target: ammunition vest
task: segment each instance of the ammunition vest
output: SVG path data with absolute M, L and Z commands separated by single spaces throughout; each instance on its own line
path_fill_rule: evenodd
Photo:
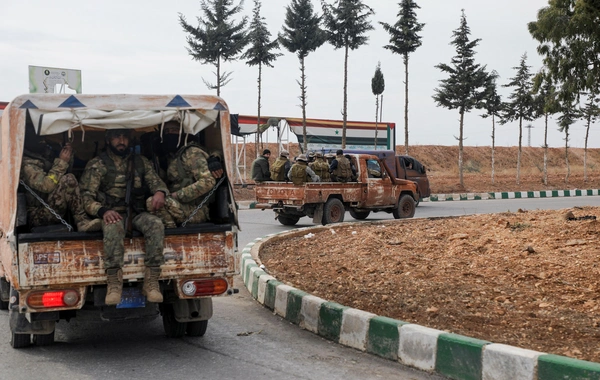
M 107 173 L 103 178 L 99 190 L 99 195 L 101 203 L 105 206 L 120 212 L 125 211 L 126 205 L 125 203 L 128 172 L 122 174 L 118 173 L 114 161 L 106 152 L 102 152 L 99 156 L 107 169 Z M 134 174 L 132 194 L 134 201 L 134 210 L 145 210 L 145 197 L 147 190 L 142 185 L 145 172 L 145 167 L 141 157 L 134 154 Z M 129 156 L 127 160 L 132 159 Z
M 307 165 L 305 164 L 295 163 L 291 168 L 291 179 L 294 185 L 301 185 L 305 183 L 310 181 L 310 177 L 308 175 L 306 171 Z
M 349 160 L 345 157 L 341 155 L 336 155 L 337 164 L 338 164 L 336 168 L 333 172 L 337 180 L 347 180 L 351 179 L 352 175 L 351 164 Z
M 192 147 L 199 148 L 204 156 L 205 159 L 208 159 L 209 155 L 205 152 L 203 148 L 197 144 L 192 142 L 185 146 L 181 148 L 177 151 L 175 159 L 177 172 L 177 178 L 172 179 L 170 191 L 176 191 L 180 189 L 188 186 L 195 182 L 192 173 L 186 171 L 182 160 L 182 156 L 186 150 Z
M 330 181 L 329 164 L 320 158 L 318 158 L 308 166 L 312 167 L 311 168 L 315 173 L 317 175 L 321 178 L 321 181 L 326 182 Z
M 274 163 L 271 167 L 271 179 L 274 181 L 285 181 L 286 175 L 285 170 L 285 166 L 288 161 L 290 161 L 286 158 L 278 157 Z

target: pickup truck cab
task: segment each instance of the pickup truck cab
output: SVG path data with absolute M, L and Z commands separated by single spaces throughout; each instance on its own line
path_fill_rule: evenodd
M 314 223 L 326 224 L 343 222 L 345 211 L 349 210 L 351 215 L 356 219 L 362 220 L 367 218 L 371 212 L 382 212 L 392 213 L 396 219 L 413 217 L 415 212 L 415 204 L 417 197 L 417 185 L 411 181 L 396 178 L 388 166 L 376 156 L 365 154 L 350 154 L 351 160 L 357 170 L 357 181 L 344 183 L 336 182 L 311 182 L 296 186 L 292 183 L 280 182 L 265 182 L 255 185 L 257 203 L 254 208 L 273 209 L 279 222 L 284 225 L 295 225 L 301 217 L 308 216 L 312 218 Z
M 134 130 L 132 140 L 140 143 L 133 148 L 138 152 L 151 152 L 153 148 L 144 143 L 144 137 L 157 131 L 164 122 L 174 119 L 183 120 L 182 129 L 208 149 L 221 151 L 225 174 L 233 171 L 230 142 L 229 109 L 223 99 L 213 96 L 189 95 L 106 95 L 30 94 L 17 97 L 5 109 L 1 118 L 0 141 L 0 268 L 0 308 L 8 309 L 12 347 L 21 348 L 31 344 L 48 345 L 54 342 L 55 324 L 64 319 L 76 318 L 81 312 L 105 321 L 162 316 L 166 335 L 170 337 L 203 336 L 212 315 L 212 297 L 236 293 L 232 277 L 239 272 L 237 246 L 238 220 L 231 182 L 227 176 L 212 189 L 210 204 L 210 222 L 165 230 L 164 249 L 165 262 L 161 267 L 159 282 L 164 301 L 158 304 L 148 302 L 140 292 L 144 274 L 144 239 L 135 229 L 132 237 L 125 239 L 125 264 L 123 268 L 123 297 L 117 306 L 104 305 L 107 279 L 103 265 L 103 232 L 76 232 L 65 227 L 65 223 L 73 223 L 72 215 L 68 214 L 54 225 L 33 227 L 27 221 L 25 194 L 27 189 L 19 183 L 25 141 L 34 133 L 43 136 L 47 144 L 60 146 L 64 141 L 70 141 L 75 151 L 75 159 L 70 172 L 79 178 L 87 161 L 95 157 L 103 146 L 106 128 L 125 128 Z
M 395 177 L 416 182 L 418 195 L 417 206 L 421 200 L 430 196 L 431 192 L 430 185 L 425 166 L 414 157 L 406 155 L 398 155 L 392 150 L 344 150 L 344 153 L 369 154 L 375 155 L 386 162 L 388 166 L 394 174 Z M 335 150 L 329 150 L 328 153 L 335 153 Z

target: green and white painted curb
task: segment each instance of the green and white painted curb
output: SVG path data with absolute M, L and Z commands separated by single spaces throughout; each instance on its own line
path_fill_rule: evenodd
M 427 198 L 421 199 L 422 202 L 455 201 L 480 200 L 507 199 L 526 199 L 541 198 L 572 197 L 595 196 L 600 195 L 600 189 L 588 189 L 586 190 L 576 189 L 570 190 L 556 190 L 534 191 L 506 192 L 472 193 L 438 194 L 433 194 Z M 237 203 L 239 209 L 255 209 L 256 202 L 252 201 L 241 201 Z
M 280 282 L 259 265 L 258 254 L 261 246 L 269 239 L 285 239 L 296 236 L 302 236 L 311 231 L 327 228 L 322 226 L 303 228 L 271 235 L 256 239 L 245 247 L 240 258 L 242 280 L 254 299 L 288 321 L 334 342 L 405 364 L 426 371 L 435 372 L 453 379 L 517 380 L 600 380 L 600 364 L 485 341 L 434 329 L 373 314 L 322 299 Z

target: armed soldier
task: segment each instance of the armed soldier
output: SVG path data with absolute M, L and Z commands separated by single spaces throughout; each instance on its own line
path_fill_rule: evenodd
M 209 200 L 204 198 L 216 184 L 216 180 L 223 176 L 223 168 L 217 151 L 210 155 L 199 145 L 193 142 L 183 143 L 186 139 L 184 135 L 180 135 L 180 127 L 178 122 L 171 121 L 165 124 L 163 131 L 163 140 L 161 144 L 162 149 L 167 155 L 168 166 L 166 171 L 168 187 L 170 194 L 166 199 L 165 207 L 154 212 L 163 222 L 166 228 L 174 228 L 186 221 L 192 223 L 201 223 L 209 220 Z
M 336 151 L 336 157 L 332 162 L 330 166 L 330 170 L 331 176 L 333 181 L 342 182 L 347 182 L 352 179 L 353 173 L 351 165 L 350 160 L 344 156 L 342 149 Z
M 323 153 L 319 152 L 316 152 L 314 161 L 309 163 L 309 167 L 315 172 L 315 174 L 319 176 L 322 182 L 328 182 L 331 180 L 329 170 L 329 164 L 325 161 Z
M 279 156 L 276 160 L 271 167 L 271 179 L 274 181 L 286 181 L 287 177 L 286 176 L 290 169 L 292 165 L 289 159 L 289 152 L 286 150 L 282 150 Z
M 74 175 L 67 172 L 70 162 L 73 158 L 73 150 L 70 143 L 66 143 L 59 154 L 58 158 L 50 157 L 52 152 L 42 138 L 35 134 L 31 134 L 26 137 L 21 173 L 21 179 L 30 189 L 27 193 L 27 210 L 28 224 L 33 227 L 57 223 L 58 221 L 54 214 L 40 203 L 33 194 L 39 196 L 60 218 L 65 218 L 68 210 L 70 210 L 79 232 L 99 231 L 101 227 L 101 219 L 90 220 L 87 216 L 82 205 L 78 183 Z
M 161 209 L 164 205 L 168 189 L 153 169 L 149 161 L 144 157 L 130 151 L 129 147 L 131 131 L 126 129 L 115 129 L 106 131 L 106 151 L 89 161 L 81 178 L 82 196 L 85 210 L 90 215 L 102 218 L 102 228 L 104 236 L 104 263 L 107 275 L 108 289 L 105 302 L 108 306 L 120 303 L 122 291 L 122 267 L 124 263 L 124 241 L 126 234 L 126 215 L 128 206 L 125 201 L 127 194 L 128 183 L 133 183 L 134 207 L 136 215 L 130 215 L 132 225 L 145 236 L 145 264 L 143 293 L 149 302 L 162 302 L 163 298 L 158 281 L 161 271 L 160 267 L 164 261 L 163 253 L 164 243 L 164 227 L 159 217 L 144 211 L 145 196 L 143 186 L 147 186 L 153 194 L 151 204 L 151 211 Z
M 307 162 L 308 160 L 305 154 L 302 154 L 297 157 L 296 162 L 291 168 L 288 173 L 288 178 L 296 185 L 302 185 L 307 182 L 320 182 L 321 180 L 309 166 Z

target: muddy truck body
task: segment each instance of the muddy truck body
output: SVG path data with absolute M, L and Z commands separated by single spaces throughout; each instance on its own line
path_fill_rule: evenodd
M 8 309 L 12 346 L 17 349 L 31 344 L 46 345 L 53 343 L 56 323 L 82 314 L 106 321 L 162 317 L 166 334 L 170 337 L 203 336 L 212 315 L 212 297 L 234 293 L 233 276 L 238 273 L 237 244 L 238 220 L 232 185 L 226 175 L 211 191 L 209 222 L 164 230 L 164 259 L 159 282 L 164 301 L 159 304 L 147 302 L 141 291 L 143 282 L 145 249 L 143 235 L 134 230 L 132 236 L 125 239 L 122 300 L 117 306 L 104 305 L 107 280 L 103 260 L 103 232 L 76 232 L 65 225 L 75 225 L 70 214 L 48 226 L 33 227 L 28 224 L 25 195 L 27 191 L 19 182 L 25 140 L 30 132 L 43 136 L 48 144 L 57 146 L 69 140 L 74 148 L 75 159 L 70 170 L 79 180 L 87 161 L 98 155 L 103 146 L 106 129 L 115 128 L 132 129 L 134 149 L 154 162 L 160 157 L 153 157 L 152 147 L 144 144 L 144 136 L 158 131 L 169 120 L 183 120 L 181 129 L 208 149 L 221 151 L 225 174 L 234 172 L 230 143 L 229 113 L 227 105 L 220 97 L 199 95 L 107 95 L 29 94 L 14 99 L 3 112 L 0 136 L 0 277 L 0 308 Z
M 352 217 L 360 220 L 365 219 L 373 212 L 381 212 L 392 213 L 395 218 L 410 218 L 414 216 L 418 192 L 416 183 L 408 180 L 395 178 L 394 174 L 384 161 L 373 155 L 365 154 L 350 154 L 351 161 L 356 169 L 356 181 L 350 182 L 309 182 L 302 185 L 295 185 L 290 182 L 266 182 L 255 185 L 256 203 L 255 208 L 262 209 L 270 209 L 274 211 L 279 222 L 284 225 L 295 225 L 301 217 L 307 216 L 313 219 L 314 223 L 328 224 L 343 222 L 345 211 L 349 211 Z

